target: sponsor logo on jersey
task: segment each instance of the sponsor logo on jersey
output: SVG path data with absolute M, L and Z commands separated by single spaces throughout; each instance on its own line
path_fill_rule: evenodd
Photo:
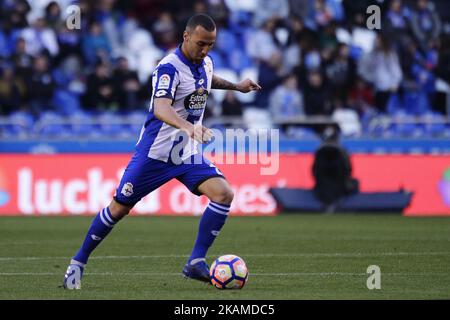
M 158 89 L 167 89 L 169 88 L 170 80 L 170 76 L 168 74 L 164 74 L 160 76 L 158 82 Z
M 208 94 L 207 90 L 203 87 L 201 87 L 194 92 L 186 97 L 184 101 L 184 105 L 189 114 L 197 116 L 201 115 L 206 105 Z
M 167 95 L 167 91 L 165 90 L 159 90 L 155 93 L 155 97 L 159 97 Z

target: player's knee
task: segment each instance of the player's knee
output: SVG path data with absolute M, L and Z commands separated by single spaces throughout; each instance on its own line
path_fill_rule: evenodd
M 109 207 L 112 217 L 118 220 L 122 219 L 124 217 L 130 213 L 131 207 L 126 206 L 119 203 L 114 200 L 113 200 L 109 206 Z
M 227 189 L 223 189 L 217 196 L 215 200 L 214 198 L 213 201 L 218 202 L 216 203 L 227 204 L 228 205 L 232 203 L 234 196 L 234 194 L 231 188 L 225 188 Z

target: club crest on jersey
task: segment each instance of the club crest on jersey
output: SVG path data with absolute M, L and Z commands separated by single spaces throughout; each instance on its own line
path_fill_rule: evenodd
M 122 194 L 127 197 L 128 197 L 134 194 L 133 188 L 133 184 L 129 182 L 128 182 L 126 183 L 125 183 L 121 191 L 121 195 Z
M 160 76 L 158 82 L 158 89 L 167 89 L 169 88 L 170 80 L 170 76 L 168 74 L 164 74 Z
M 193 115 L 198 116 L 202 114 L 204 109 L 205 108 L 208 95 L 208 92 L 203 86 L 199 88 L 194 92 L 186 97 L 184 101 L 184 105 L 189 114 Z

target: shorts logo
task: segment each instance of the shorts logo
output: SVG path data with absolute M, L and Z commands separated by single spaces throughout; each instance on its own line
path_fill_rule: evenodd
M 169 88 L 170 80 L 170 76 L 168 74 L 164 74 L 162 75 L 161 75 L 158 81 L 158 89 L 167 89 Z
M 159 90 L 155 93 L 155 97 L 159 97 L 163 96 L 167 94 L 167 91 L 165 90 Z
M 200 84 L 200 86 L 204 83 L 204 79 L 200 79 L 198 83 L 199 86 Z
M 130 182 L 126 182 L 128 183 L 125 183 L 121 191 L 121 195 L 122 194 L 127 197 L 128 197 L 134 194 L 133 189 L 133 184 L 130 183 Z

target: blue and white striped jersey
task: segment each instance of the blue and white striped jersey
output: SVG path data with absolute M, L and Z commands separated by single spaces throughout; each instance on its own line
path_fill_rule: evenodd
M 179 116 L 194 124 L 201 124 L 207 100 L 208 95 L 211 89 L 213 70 L 213 64 L 212 59 L 208 56 L 198 65 L 191 62 L 185 57 L 181 50 L 181 45 L 175 51 L 164 57 L 156 67 L 152 77 L 152 82 L 153 94 L 150 102 L 149 113 L 136 146 L 137 151 L 148 153 L 148 157 L 167 162 L 174 146 L 181 142 L 180 130 L 173 127 L 156 118 L 153 111 L 154 104 L 154 100 L 158 98 L 167 98 L 172 99 L 172 106 Z M 184 160 L 188 158 L 192 155 L 198 153 L 197 147 L 198 143 L 191 138 L 181 152 L 181 159 Z

